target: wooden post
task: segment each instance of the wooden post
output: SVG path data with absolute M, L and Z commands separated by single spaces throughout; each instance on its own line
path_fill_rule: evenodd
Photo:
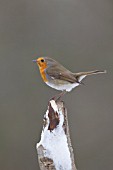
M 39 143 L 37 143 L 37 147 L 36 145 L 38 156 L 38 160 L 40 168 L 40 170 L 77 170 L 75 164 L 74 159 L 74 155 L 69 132 L 68 120 L 67 115 L 67 110 L 65 107 L 63 102 L 56 102 L 53 100 L 51 100 L 48 104 L 48 108 L 44 117 L 43 129 L 41 135 L 41 139 Z

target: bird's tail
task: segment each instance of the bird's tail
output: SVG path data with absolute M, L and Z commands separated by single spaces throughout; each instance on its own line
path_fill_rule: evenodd
M 74 73 L 74 75 L 79 82 L 81 82 L 82 79 L 89 75 L 98 74 L 102 73 L 106 73 L 106 70 L 102 71 L 96 70 L 92 71 L 84 72 Z

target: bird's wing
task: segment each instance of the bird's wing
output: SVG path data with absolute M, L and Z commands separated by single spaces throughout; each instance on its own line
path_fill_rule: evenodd
M 77 80 L 75 76 L 74 77 L 73 73 L 63 67 L 59 67 L 55 66 L 53 67 L 49 67 L 49 69 L 46 69 L 46 72 L 51 78 L 56 79 L 63 80 L 68 82 L 73 83 L 77 82 Z

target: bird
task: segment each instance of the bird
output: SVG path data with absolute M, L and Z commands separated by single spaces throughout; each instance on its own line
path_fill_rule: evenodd
M 58 96 L 57 99 L 61 98 L 65 93 L 69 92 L 74 88 L 80 85 L 84 84 L 82 81 L 86 76 L 95 74 L 106 73 L 106 70 L 101 71 L 99 70 L 90 71 L 84 72 L 74 73 L 67 69 L 61 64 L 55 60 L 49 57 L 40 57 L 32 61 L 38 64 L 39 69 L 40 73 L 43 80 L 47 85 L 57 90 L 63 91 L 57 95 Z M 55 97 L 52 98 L 55 99 L 56 97 L 55 95 Z

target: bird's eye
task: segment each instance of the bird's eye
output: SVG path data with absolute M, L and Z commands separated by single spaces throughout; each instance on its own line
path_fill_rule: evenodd
M 41 62 L 44 62 L 44 59 L 41 59 Z

